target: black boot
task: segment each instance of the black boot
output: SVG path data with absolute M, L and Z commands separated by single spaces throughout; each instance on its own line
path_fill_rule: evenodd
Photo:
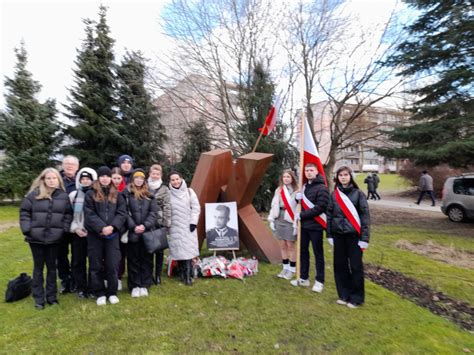
M 67 279 L 61 280 L 61 284 L 59 292 L 61 294 L 66 294 L 71 292 L 71 279 L 69 278 L 65 278 Z
M 163 251 L 158 251 L 156 254 L 155 272 L 154 279 L 154 283 L 157 285 L 161 284 L 161 278 L 163 263 Z
M 185 269 L 185 260 L 178 260 L 178 268 L 180 280 L 184 283 L 186 278 Z
M 190 286 L 192 286 L 192 260 L 185 260 L 185 285 Z

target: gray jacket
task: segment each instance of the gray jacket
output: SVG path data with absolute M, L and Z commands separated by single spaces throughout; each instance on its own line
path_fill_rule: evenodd
M 423 174 L 420 178 L 419 182 L 420 190 L 423 191 L 433 191 L 433 180 L 431 176 L 427 174 Z
M 160 187 L 154 190 L 151 190 L 157 202 L 158 206 L 158 211 L 157 224 L 159 227 L 163 226 L 169 228 L 171 225 L 171 214 L 170 195 L 170 191 L 167 185 L 162 184 Z

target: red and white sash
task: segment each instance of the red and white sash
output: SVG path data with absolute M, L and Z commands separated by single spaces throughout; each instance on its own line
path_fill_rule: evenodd
M 296 210 L 296 202 L 292 199 L 288 189 L 284 184 L 280 190 L 280 196 L 284 204 L 286 210 L 290 217 L 293 222 Z
M 360 236 L 361 233 L 361 224 L 359 215 L 354 205 L 347 195 L 341 192 L 337 186 L 335 192 L 336 201 L 346 217 L 355 229 Z
M 305 192 L 305 186 L 303 186 L 302 196 L 302 200 L 301 203 L 304 210 L 312 209 L 315 205 L 306 197 Z M 325 213 L 321 213 L 321 214 L 313 218 L 317 222 L 325 229 L 327 228 L 327 218 Z

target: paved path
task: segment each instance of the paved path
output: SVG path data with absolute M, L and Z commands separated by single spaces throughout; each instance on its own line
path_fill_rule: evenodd
M 407 199 L 389 199 L 391 198 L 386 199 L 382 198 L 383 199 L 377 201 L 371 200 L 368 201 L 370 206 L 374 206 L 378 205 L 383 206 L 389 208 L 394 208 L 409 209 L 421 211 L 426 211 L 442 213 L 438 201 L 436 206 L 431 206 L 430 200 L 422 201 L 420 205 L 415 204 L 413 200 Z

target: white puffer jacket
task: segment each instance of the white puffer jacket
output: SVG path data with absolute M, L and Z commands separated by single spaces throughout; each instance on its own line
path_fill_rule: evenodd
M 194 191 L 186 186 L 184 179 L 179 189 L 174 188 L 170 185 L 171 222 L 169 238 L 170 257 L 174 260 L 187 260 L 199 256 L 199 252 L 197 230 L 190 232 L 190 224 L 197 225 L 200 213 L 200 206 L 199 201 Z
M 271 203 L 271 208 L 268 217 L 268 221 L 273 222 L 279 217 L 280 209 L 280 208 L 285 206 L 281 198 L 280 193 L 281 187 L 278 187 L 275 191 L 275 193 Z M 294 193 L 291 188 L 289 189 L 291 198 L 289 202 L 293 207 L 296 211 L 295 191 Z M 293 223 L 293 222 L 290 216 L 286 210 L 285 209 L 284 218 L 285 222 Z

